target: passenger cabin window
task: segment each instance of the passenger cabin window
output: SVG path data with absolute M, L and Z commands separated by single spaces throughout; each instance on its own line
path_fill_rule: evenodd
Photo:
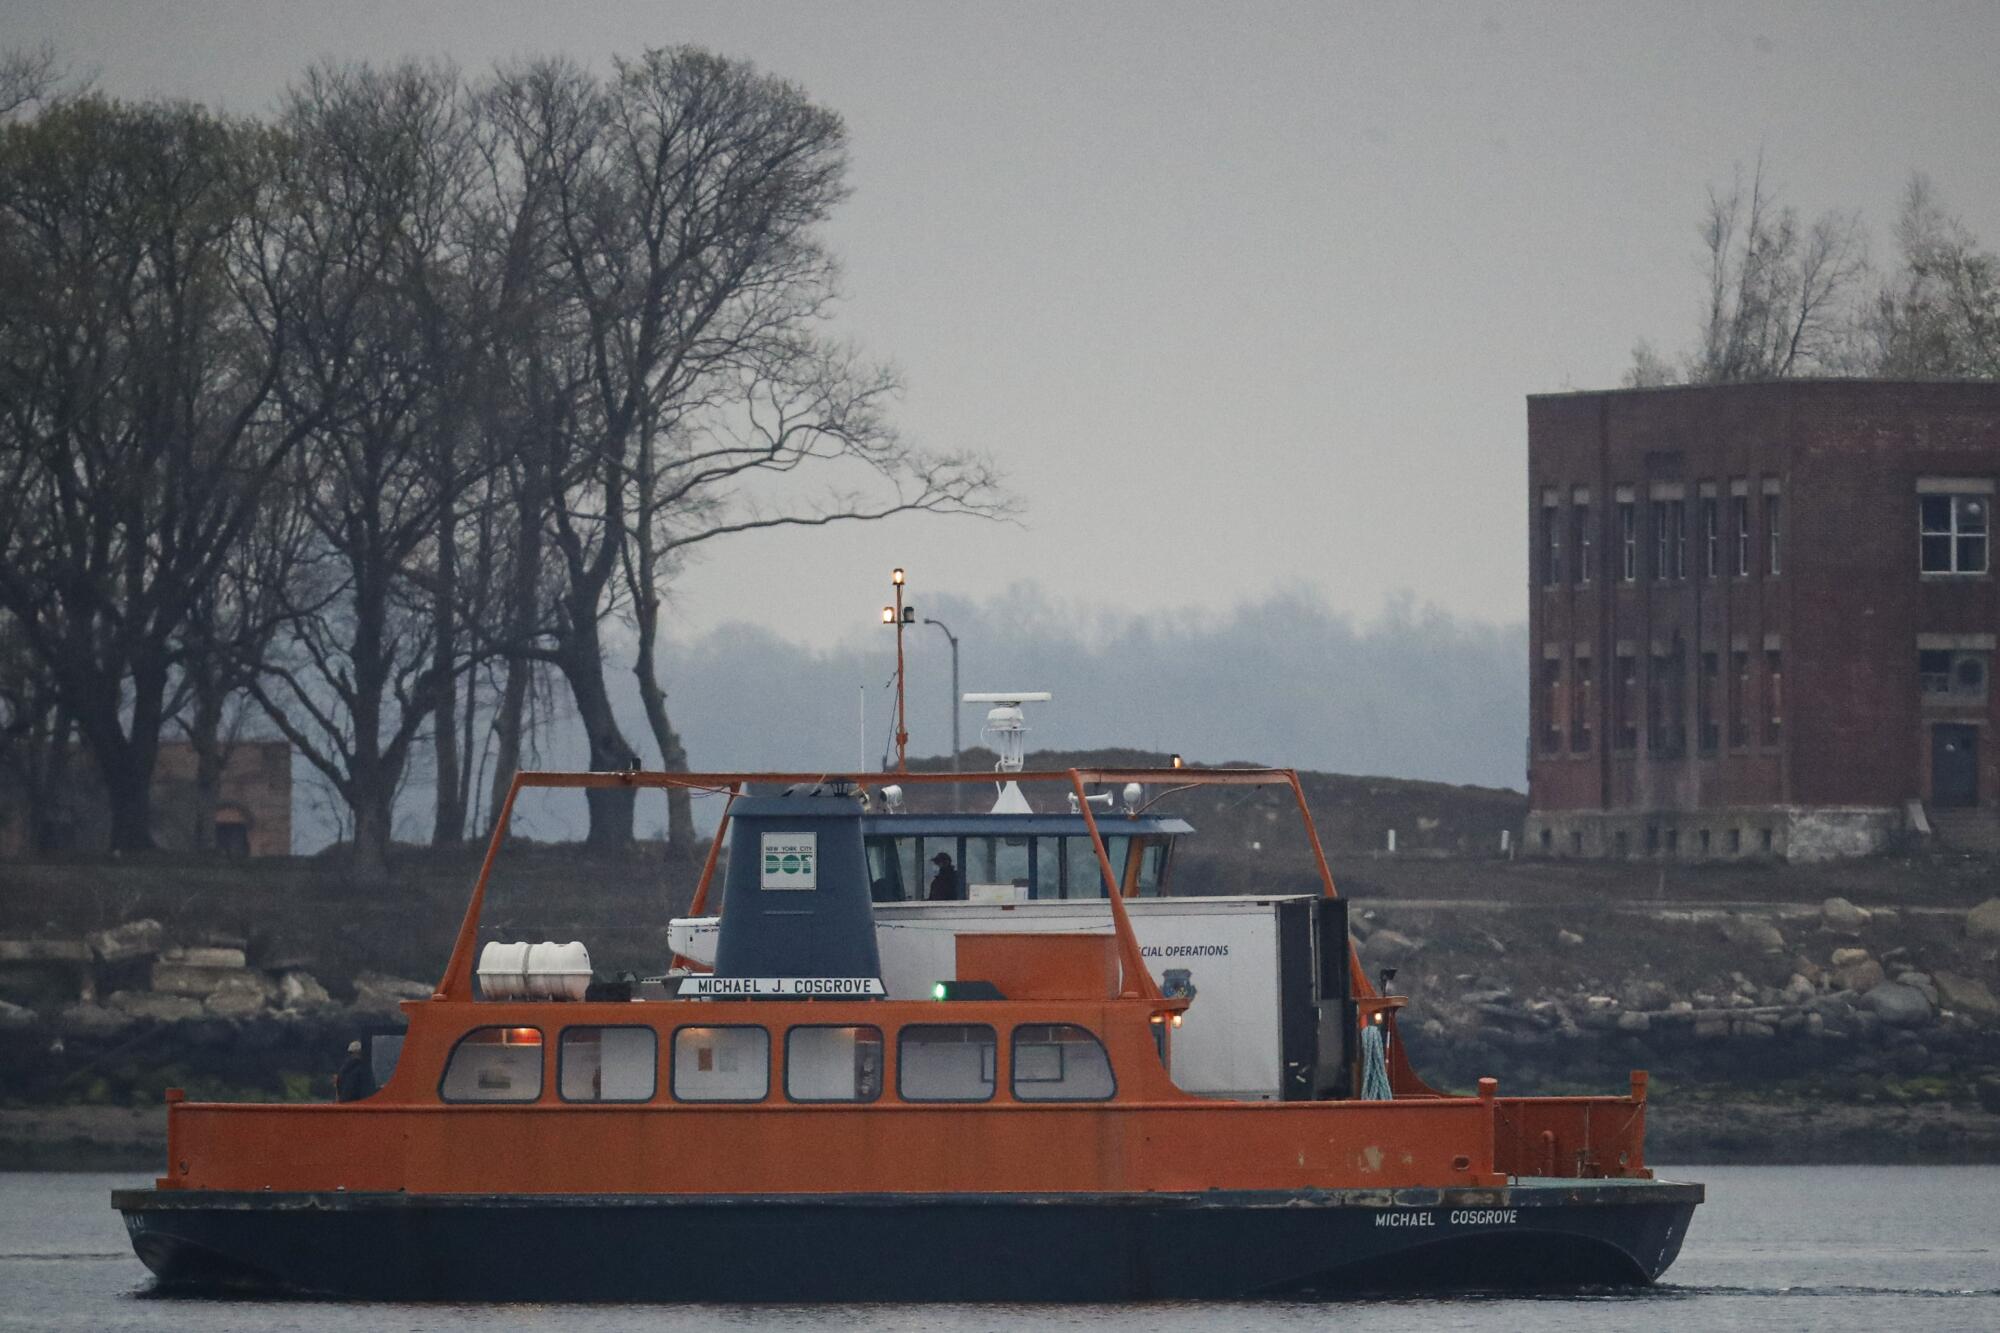
M 576 1102 L 642 1102 L 651 1100 L 656 1090 L 657 1058 L 657 1035 L 650 1027 L 620 1026 L 616 1027 L 574 1027 L 565 1029 L 560 1038 L 558 1090 L 562 1100 Z
M 786 1035 L 785 1096 L 796 1102 L 872 1102 L 879 1097 L 882 1086 L 882 1033 L 872 1025 L 848 1026 L 808 1026 L 792 1028 Z
M 766 1028 L 750 1026 L 681 1027 L 674 1034 L 672 1094 L 679 1101 L 744 1102 L 763 1100 L 769 1090 L 770 1038 Z
M 541 1096 L 543 1072 L 543 1036 L 537 1028 L 492 1026 L 475 1029 L 459 1040 L 450 1057 L 440 1087 L 440 1096 L 446 1102 L 533 1102 Z
M 997 1044 L 994 1028 L 984 1025 L 934 1025 L 911 1025 L 901 1030 L 898 1047 L 898 1095 L 907 1102 L 976 1102 L 990 1100 L 995 1091 Z
M 1012 1095 L 1022 1101 L 1077 1101 L 1106 1100 L 1114 1095 L 1116 1086 L 1108 1056 L 1100 1041 L 1087 1029 L 1071 1024 L 1024 1025 L 1013 1030 Z

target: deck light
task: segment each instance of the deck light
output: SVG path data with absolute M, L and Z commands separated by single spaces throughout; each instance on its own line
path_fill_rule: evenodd
M 932 991 L 933 999 L 941 1001 L 946 998 L 948 989 L 946 983 L 941 981 L 934 984 Z
M 892 570 L 892 583 L 896 585 L 901 585 L 905 583 L 905 570 L 899 567 Z
M 1184 765 L 1182 755 L 1176 753 L 1171 755 L 1171 767 L 1175 769 L 1181 769 Z
M 1183 1014 L 1176 1013 L 1171 1016 L 1171 1026 L 1176 1029 L 1181 1028 L 1183 1021 Z
M 892 624 L 896 623 L 896 612 L 894 606 L 885 606 L 882 611 L 882 623 L 887 624 Z

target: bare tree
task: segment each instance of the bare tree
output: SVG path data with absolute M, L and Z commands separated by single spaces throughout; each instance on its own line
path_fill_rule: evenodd
M 2000 257 L 1983 249 L 1960 220 L 1947 213 L 1928 177 L 1916 173 L 1908 183 L 1895 231 L 1901 264 L 1883 283 L 1867 321 L 1877 374 L 1899 378 L 2000 378 Z
M 1767 187 L 1761 158 L 1747 185 L 1739 171 L 1728 191 L 1711 190 L 1702 226 L 1707 292 L 1699 339 L 1677 368 L 1643 341 L 1636 349 L 1625 383 L 1636 386 L 1672 382 L 1714 383 L 1765 380 L 1847 371 L 1856 365 L 1855 308 L 1868 272 L 1865 238 L 1857 215 L 1826 212 L 1808 226 Z
M 325 288 L 353 317 L 332 319 L 315 304 L 298 322 L 304 401 L 327 397 L 335 411 L 309 436 L 288 480 L 313 537 L 286 582 L 287 646 L 250 684 L 271 720 L 340 795 L 352 811 L 357 875 L 366 882 L 384 880 L 396 796 L 423 728 L 437 712 L 462 664 L 450 653 L 439 660 L 439 602 L 449 624 L 451 591 L 438 578 L 455 538 L 448 520 L 468 482 L 452 444 L 459 404 L 456 336 L 442 308 L 453 300 L 449 230 L 470 163 L 454 73 L 407 63 L 385 72 L 362 67 L 314 70 L 290 93 L 281 123 L 293 151 L 287 170 L 300 246 L 323 256 L 332 278 Z M 319 379 L 319 366 L 343 366 L 338 384 Z
M 33 48 L 0 48 L 0 121 L 26 109 L 44 104 L 52 98 L 70 77 L 53 44 L 45 43 Z
M 297 267 L 270 226 L 272 150 L 263 131 L 183 105 L 124 105 L 89 97 L 61 101 L 33 119 L 0 125 L 0 599 L 53 682 L 106 787 L 114 849 L 151 846 L 150 786 L 183 626 L 200 591 L 211 585 L 292 446 L 315 422 L 309 405 L 281 425 L 272 410 L 285 365 Z
M 565 67 L 529 66 L 504 73 L 491 102 L 512 126 L 518 173 L 549 207 L 560 298 L 578 335 L 585 373 L 551 441 L 548 539 L 563 579 L 535 650 L 564 675 L 596 769 L 623 768 L 639 760 L 612 710 L 601 625 L 629 597 L 640 626 L 641 690 L 664 763 L 686 765 L 654 666 L 660 583 L 676 553 L 716 537 L 760 527 L 881 517 L 913 510 L 975 510 L 998 501 L 990 473 L 974 460 L 924 455 L 903 447 L 883 425 L 878 406 L 895 382 L 828 344 L 823 328 L 835 294 L 835 265 L 820 243 L 819 226 L 845 196 L 846 142 L 842 122 L 791 85 L 705 52 L 675 47 L 621 62 L 605 87 Z M 844 463 L 868 473 L 873 485 L 850 491 L 823 480 L 822 502 L 767 510 L 752 505 L 757 477 Z M 590 791 L 592 845 L 618 848 L 633 838 L 631 791 Z M 683 806 L 669 840 L 693 843 Z

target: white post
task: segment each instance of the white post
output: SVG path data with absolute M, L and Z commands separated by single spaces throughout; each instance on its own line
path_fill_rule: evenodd
M 1387 831 L 1387 839 L 1386 844 L 1387 850 L 1390 854 L 1394 854 L 1396 850 L 1396 831 L 1392 828 Z
M 1504 829 L 1500 831 L 1500 851 L 1503 856 L 1509 855 L 1511 850 L 1511 830 Z

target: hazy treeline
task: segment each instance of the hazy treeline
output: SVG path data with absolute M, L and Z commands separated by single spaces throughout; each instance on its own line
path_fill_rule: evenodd
M 338 797 L 365 873 L 380 873 L 399 793 L 414 766 L 435 779 L 428 834 L 449 843 L 484 827 L 536 721 L 559 709 L 581 727 L 590 766 L 616 770 L 642 760 L 632 721 L 613 707 L 606 630 L 633 645 L 648 763 L 686 765 L 657 662 L 664 588 L 692 549 L 736 531 L 930 511 L 992 513 L 1007 505 L 985 461 L 911 447 L 884 416 L 898 381 L 832 333 L 836 270 L 819 233 L 847 189 L 844 126 L 794 86 L 697 49 L 651 50 L 602 76 L 561 59 L 522 60 L 475 79 L 435 65 L 314 67 L 264 117 L 233 117 L 181 102 L 129 103 L 56 87 L 52 65 L 13 56 L 0 68 L 0 512 L 0 754 L 31 803 L 58 799 L 73 754 L 88 754 L 108 790 L 115 848 L 151 846 L 150 785 L 161 738 L 185 735 L 197 752 L 207 803 L 190 836 L 205 840 L 228 743 L 249 722 L 287 737 Z M 590 805 L 589 838 L 602 846 L 632 838 L 630 793 L 599 793 Z M 671 832 L 683 849 L 694 841 L 684 805 Z
M 1528 680 L 1525 626 L 1458 618 L 1402 597 L 1361 620 L 1338 612 L 1311 589 L 1282 590 L 1223 610 L 1115 611 L 1051 595 L 1037 584 L 1019 584 L 979 598 L 918 593 L 923 614 L 944 621 L 960 639 L 963 690 L 1048 690 L 1055 699 L 1028 709 L 1030 749 L 1138 748 L 1185 754 L 1191 762 L 1253 761 L 1338 772 L 1521 788 L 1525 775 Z M 755 623 L 735 623 L 663 641 L 660 655 L 686 722 L 687 743 L 704 765 L 725 769 L 844 770 L 892 763 L 894 633 L 886 627 L 862 628 L 830 648 L 804 646 Z M 908 714 L 911 758 L 950 753 L 950 654 L 942 632 L 920 624 L 908 630 Z M 573 793 L 535 800 L 521 811 L 521 830 L 544 839 L 576 836 L 585 812 Z M 566 722 L 543 736 L 542 762 L 557 768 L 583 759 L 582 737 Z M 963 746 L 978 747 L 986 705 L 961 706 Z M 641 800 L 641 833 L 658 833 L 658 798 Z M 643 712 L 629 684 L 614 702 L 629 717 Z M 301 839 L 332 834 L 310 816 Z M 706 828 L 718 805 L 710 801 L 696 810 Z M 422 799 L 406 817 L 415 832 Z
M 1884 264 L 1871 256 L 1871 238 L 1858 213 L 1829 211 L 1808 223 L 1766 183 L 1761 161 L 1748 183 L 1739 174 L 1728 190 L 1712 189 L 1701 223 L 1706 291 L 1693 345 L 1676 356 L 1664 356 L 1643 340 L 1636 346 L 1625 383 L 1632 386 L 1765 380 L 1799 376 L 1851 376 L 1908 379 L 2000 379 L 2000 258 L 1948 209 L 1935 185 L 1920 173 L 1908 180 L 1891 234 L 1895 256 Z

